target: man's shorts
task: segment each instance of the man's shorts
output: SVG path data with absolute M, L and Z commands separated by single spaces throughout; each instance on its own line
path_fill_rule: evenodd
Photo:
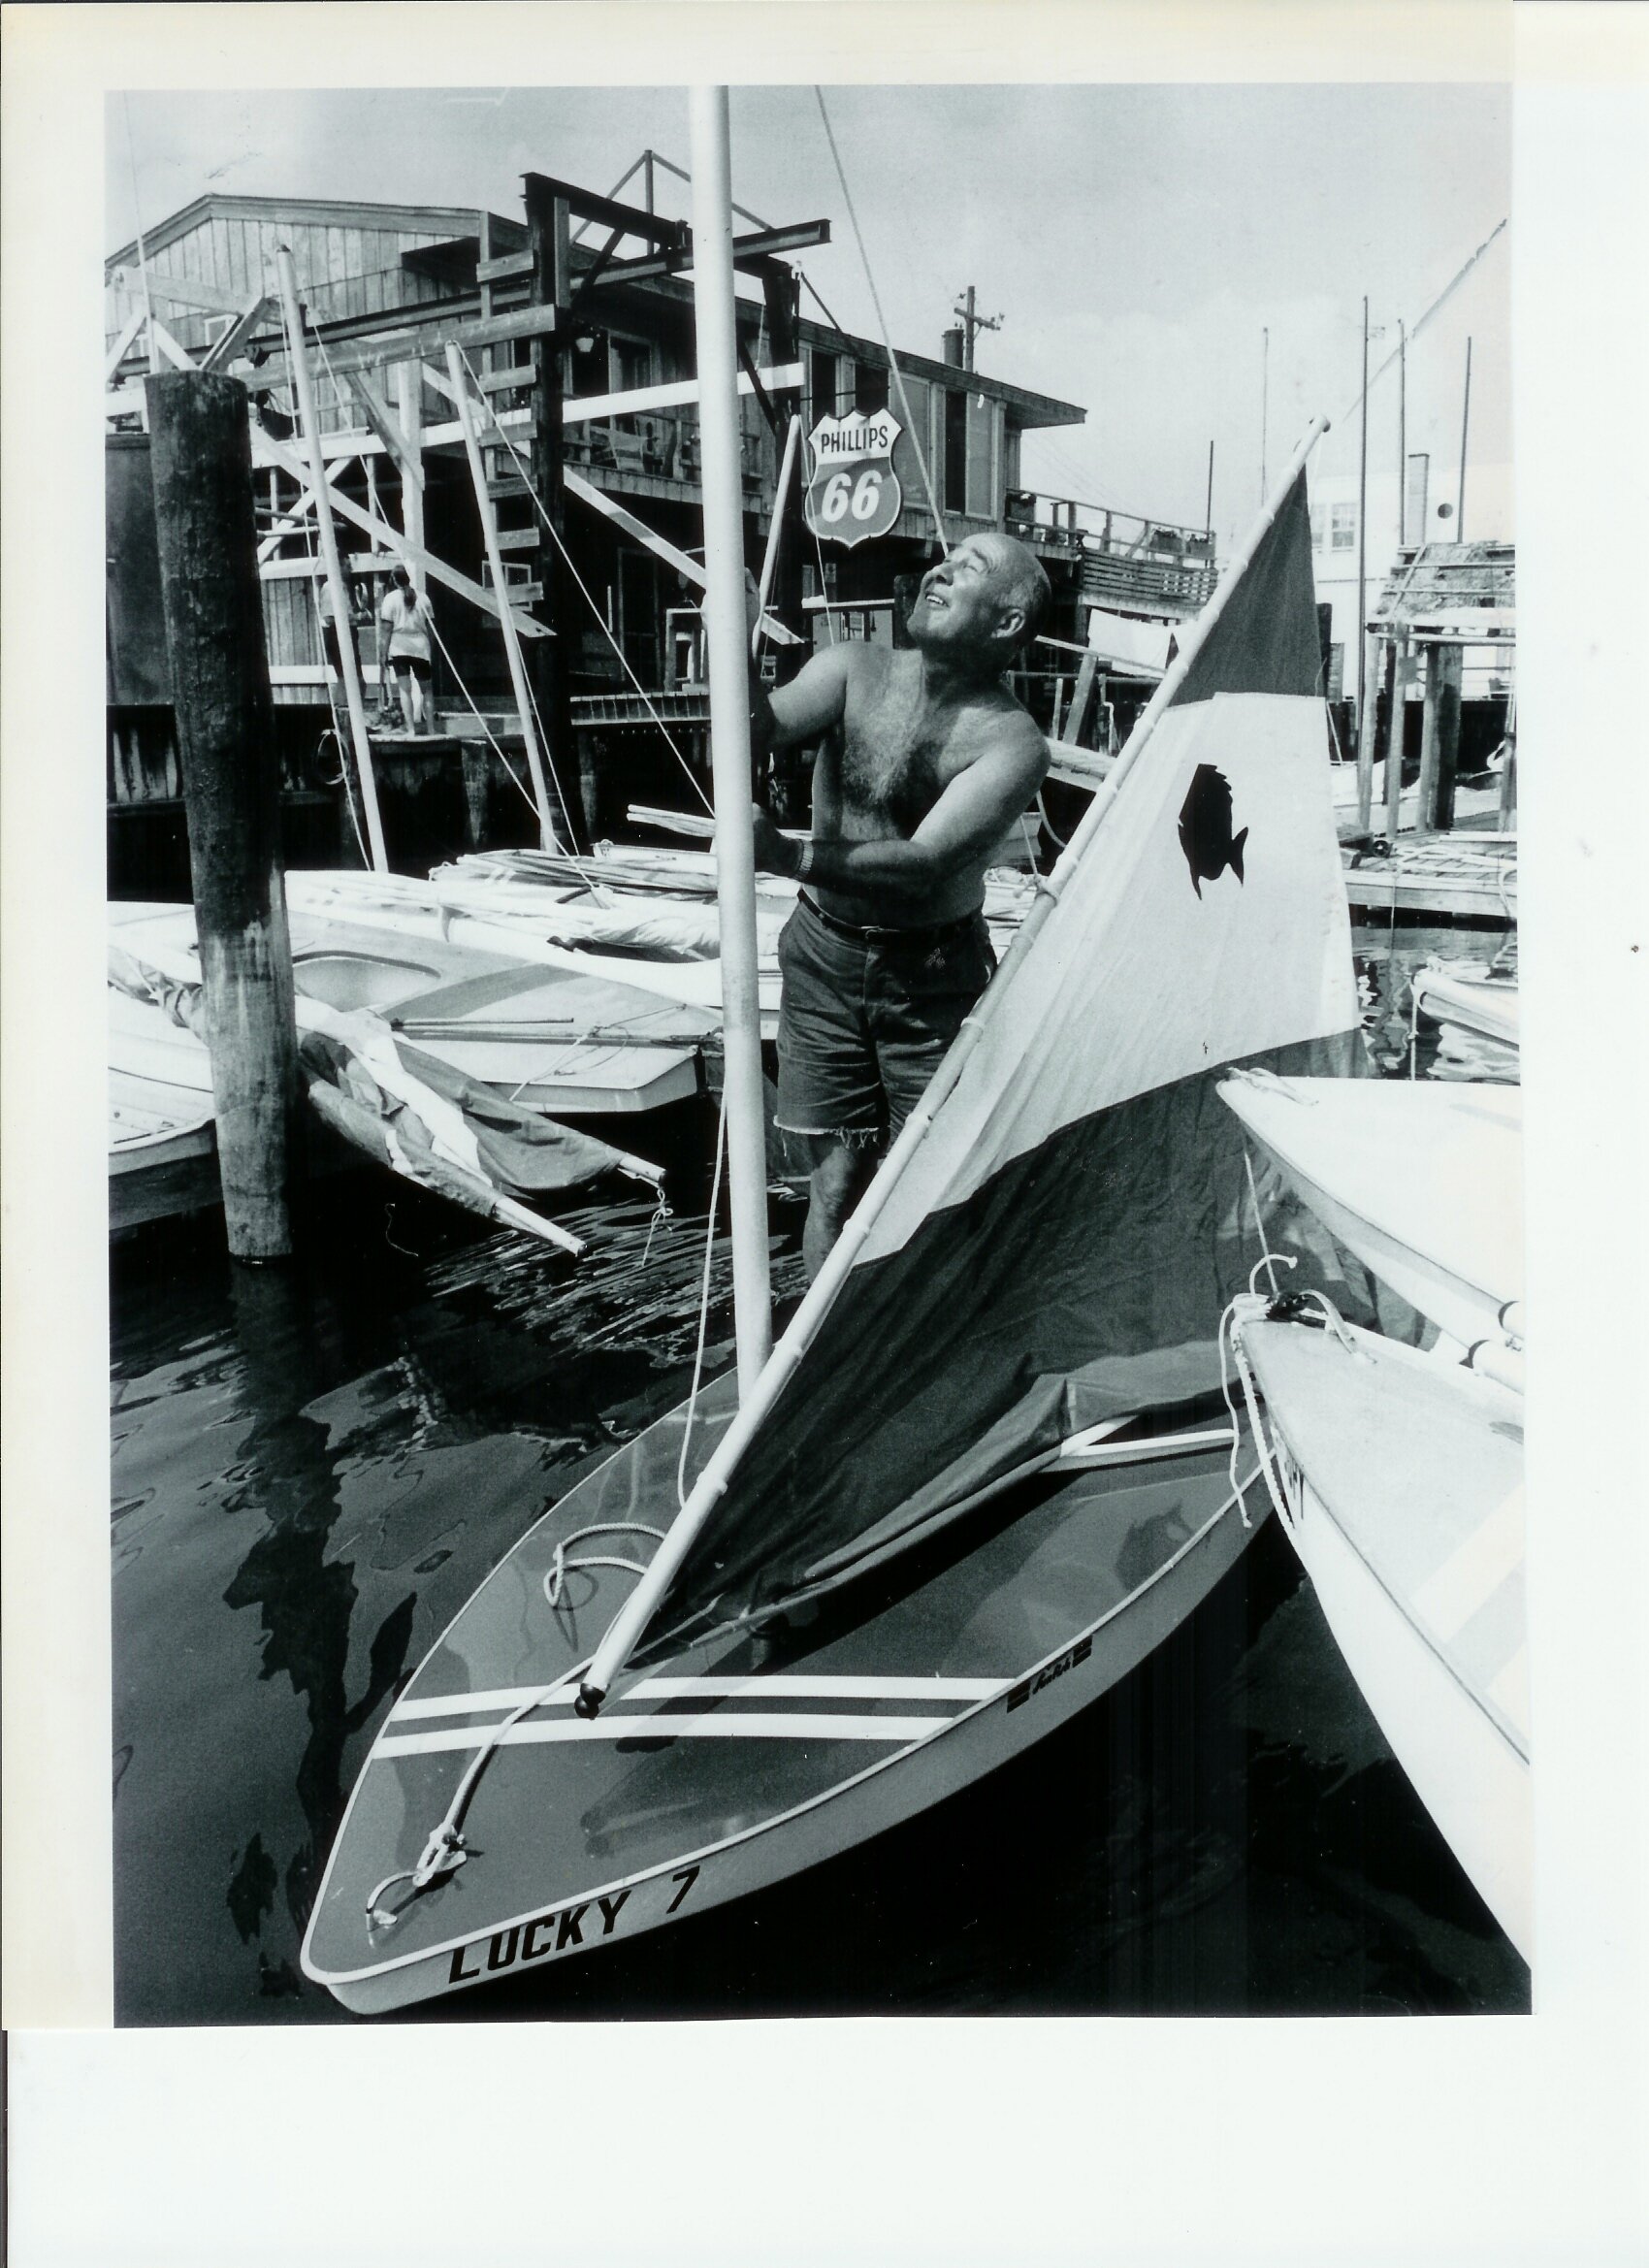
M 857 928 L 826 916 L 803 893 L 778 940 L 783 988 L 778 1038 L 779 1076 L 776 1123 L 794 1134 L 836 1138 L 850 1148 L 871 1150 L 893 1138 L 918 1101 L 993 972 L 994 956 L 983 914 L 926 929 Z

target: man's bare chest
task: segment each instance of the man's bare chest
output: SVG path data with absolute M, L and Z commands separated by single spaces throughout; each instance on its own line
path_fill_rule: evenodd
M 893 826 L 901 835 L 911 834 L 968 759 L 965 734 L 958 731 L 955 713 L 929 705 L 896 677 L 852 707 L 844 721 L 840 740 L 839 774 L 843 802 L 860 814 Z

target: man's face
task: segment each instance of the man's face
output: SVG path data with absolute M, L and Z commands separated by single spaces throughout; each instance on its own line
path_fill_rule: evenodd
M 985 535 L 967 537 L 924 576 L 907 626 L 916 645 L 940 651 L 968 652 L 990 647 L 1003 635 L 1007 618 L 1013 610 L 1012 567 L 997 538 Z

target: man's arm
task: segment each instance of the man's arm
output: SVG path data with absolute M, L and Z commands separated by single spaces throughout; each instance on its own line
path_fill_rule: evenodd
M 848 675 L 842 647 L 832 647 L 814 656 L 792 682 L 771 691 L 753 683 L 751 728 L 753 757 L 760 763 L 772 749 L 819 739 L 841 721 L 845 707 Z
M 759 869 L 821 883 L 832 889 L 863 894 L 882 903 L 906 901 L 920 906 L 941 888 L 984 859 L 1022 812 L 1046 776 L 1050 755 L 1042 734 L 1028 718 L 1014 721 L 999 744 L 971 763 L 950 783 L 909 839 L 798 843 L 779 833 L 759 810 L 756 825 L 756 861 Z

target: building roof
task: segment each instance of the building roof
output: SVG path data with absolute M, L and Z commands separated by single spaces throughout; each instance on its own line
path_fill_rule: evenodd
M 334 227 L 382 231 L 447 240 L 427 245 L 413 262 L 419 272 L 462 290 L 462 268 L 469 265 L 471 290 L 483 208 L 424 206 L 290 197 L 237 196 L 212 192 L 198 198 L 145 233 L 144 250 L 150 259 L 205 222 L 213 220 L 288 221 L 295 227 Z M 1086 409 L 985 373 L 966 373 L 967 388 L 1003 403 L 1010 426 L 1023 428 L 1074 425 L 1085 421 Z M 848 354 L 871 367 L 887 367 L 888 355 L 884 345 L 804 317 L 798 327 L 802 346 Z M 929 384 L 957 387 L 965 375 L 954 365 L 896 347 L 901 371 Z M 527 242 L 522 221 L 487 214 L 495 249 L 512 248 Z M 690 286 L 665 276 L 633 286 L 655 300 L 690 301 Z M 135 239 L 106 257 L 105 273 L 108 282 L 137 260 Z M 574 252 L 594 261 L 595 251 L 580 245 Z M 443 265 L 437 256 L 445 250 L 452 257 Z
M 296 225 L 351 227 L 433 235 L 459 235 L 476 230 L 481 209 L 473 207 L 420 206 L 292 197 L 237 196 L 211 192 L 197 198 L 144 234 L 144 250 L 150 257 L 210 219 L 290 220 Z M 106 280 L 118 269 L 128 267 L 139 257 L 136 238 L 105 257 Z M 501 223 L 525 235 L 520 221 Z

